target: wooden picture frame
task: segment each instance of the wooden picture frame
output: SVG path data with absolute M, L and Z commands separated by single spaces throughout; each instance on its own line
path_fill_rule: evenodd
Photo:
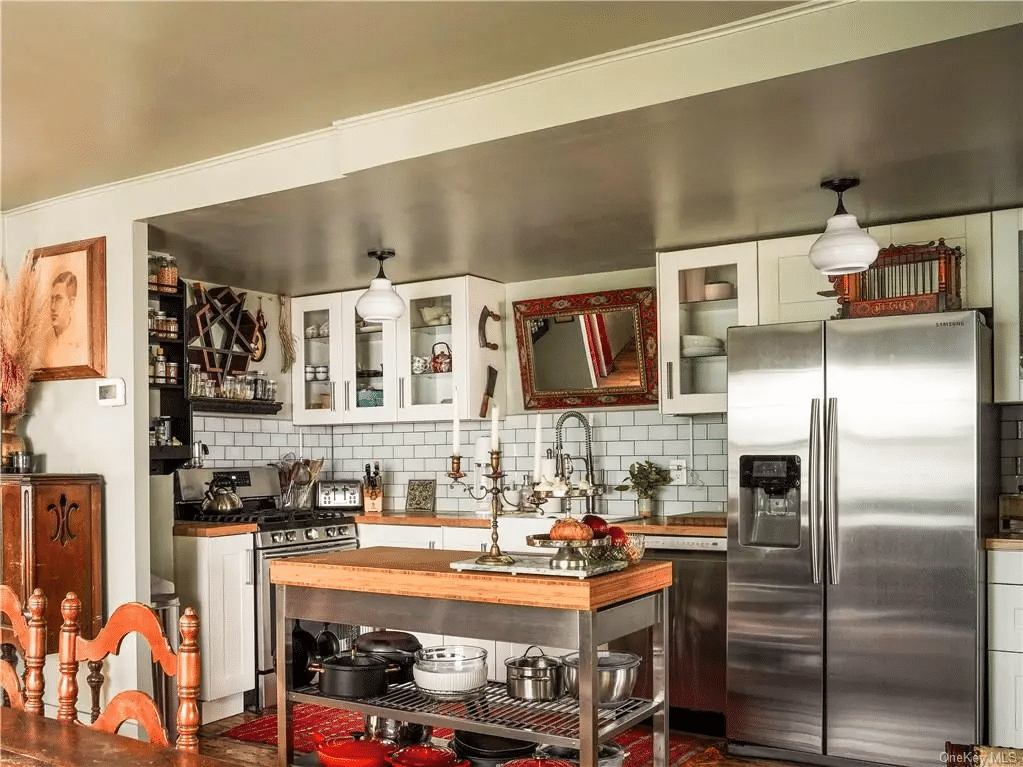
M 42 293 L 49 297 L 50 320 L 52 332 L 48 332 L 39 367 L 34 374 L 34 380 L 41 381 L 105 377 L 107 369 L 106 326 L 106 237 L 99 237 L 33 249 L 32 261 Z
M 433 512 L 435 507 L 436 480 L 430 479 L 428 480 L 409 480 L 407 488 L 405 508 L 407 512 Z

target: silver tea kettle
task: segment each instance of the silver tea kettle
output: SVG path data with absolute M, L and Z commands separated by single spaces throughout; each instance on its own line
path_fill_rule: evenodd
M 240 510 L 244 506 L 238 494 L 234 478 L 217 477 L 210 482 L 202 504 L 202 512 L 222 513 Z

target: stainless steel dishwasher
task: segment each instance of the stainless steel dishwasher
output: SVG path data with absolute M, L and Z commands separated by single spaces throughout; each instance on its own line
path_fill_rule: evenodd
M 669 713 L 672 729 L 724 736 L 724 713 L 726 709 L 726 667 L 727 539 L 714 537 L 647 535 L 645 559 L 671 561 L 673 568 L 673 583 L 670 589 L 669 668 Z M 612 646 L 642 654 L 649 643 L 647 632 L 638 632 L 615 642 Z M 645 663 L 641 667 L 635 695 L 646 696 L 650 695 L 650 667 Z

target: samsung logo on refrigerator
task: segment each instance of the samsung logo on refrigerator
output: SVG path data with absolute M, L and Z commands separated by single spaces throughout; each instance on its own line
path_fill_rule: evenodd
M 950 327 L 965 326 L 965 321 L 961 320 L 957 321 L 950 321 L 940 322 L 936 323 L 936 327 Z

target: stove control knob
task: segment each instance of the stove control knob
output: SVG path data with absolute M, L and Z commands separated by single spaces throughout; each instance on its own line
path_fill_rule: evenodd
M 294 531 L 289 531 L 285 533 L 286 537 L 286 541 L 292 542 L 296 540 L 296 532 Z
M 311 540 L 315 539 L 319 537 L 319 530 L 314 528 L 310 528 L 305 531 L 305 537 L 307 540 Z
M 333 537 L 336 535 L 336 529 L 333 527 L 328 527 L 325 529 L 325 533 L 328 538 Z
M 284 537 L 283 533 L 277 532 L 271 533 L 271 541 L 274 543 L 278 543 L 282 542 Z

